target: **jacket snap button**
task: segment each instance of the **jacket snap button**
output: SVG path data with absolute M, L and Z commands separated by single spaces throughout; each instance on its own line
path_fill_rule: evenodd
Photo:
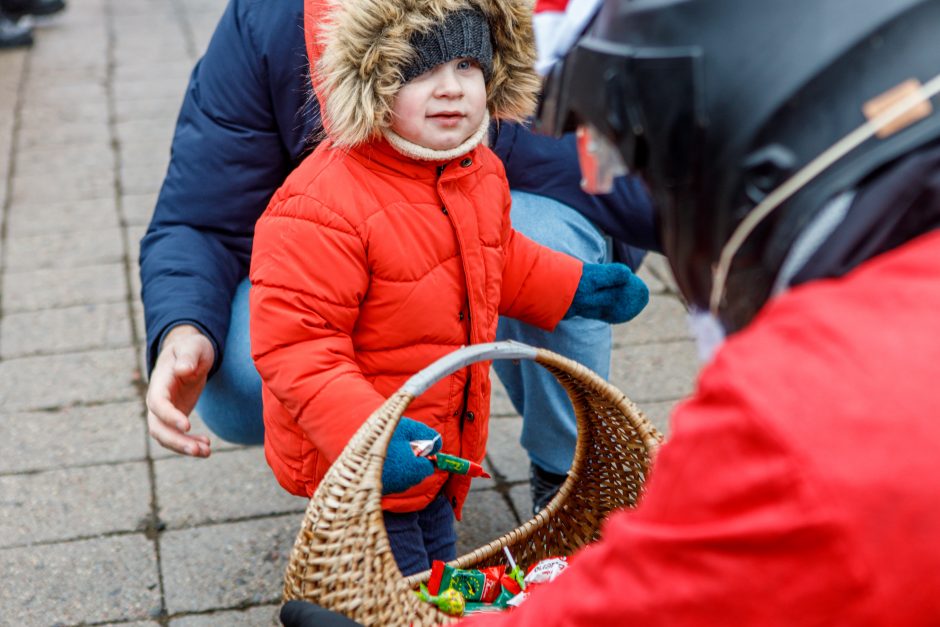
M 459 312 L 459 320 L 462 321 L 464 320 L 464 314 L 461 310 L 461 312 Z
M 446 207 L 441 207 L 441 210 L 444 215 L 448 215 L 448 212 Z
M 467 420 L 472 423 L 475 419 L 474 413 L 472 411 L 468 411 L 466 414 Z
M 461 167 L 465 167 L 463 168 L 469 167 L 472 163 L 472 159 L 468 157 L 468 158 L 463 159 L 460 163 Z
M 456 509 L 457 505 L 457 501 L 456 497 L 452 497 L 451 501 L 452 507 Z

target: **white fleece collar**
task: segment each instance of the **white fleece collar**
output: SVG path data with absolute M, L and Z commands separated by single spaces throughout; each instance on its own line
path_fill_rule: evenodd
M 400 136 L 389 128 L 384 128 L 382 132 L 387 140 L 397 151 L 406 156 L 421 161 L 437 161 L 444 162 L 453 160 L 469 152 L 480 144 L 488 133 L 490 117 L 488 111 L 485 111 L 481 124 L 477 131 L 461 144 L 449 150 L 436 150 L 416 144 Z

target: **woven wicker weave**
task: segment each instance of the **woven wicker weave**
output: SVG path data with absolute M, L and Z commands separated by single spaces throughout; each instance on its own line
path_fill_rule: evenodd
M 426 581 L 430 572 L 403 578 L 394 560 L 385 531 L 381 507 L 381 471 L 387 446 L 395 427 L 410 401 L 440 378 L 472 362 L 493 359 L 532 359 L 550 371 L 567 391 L 575 409 L 578 425 L 578 443 L 569 477 L 552 502 L 533 519 L 487 545 L 458 558 L 453 564 L 464 568 L 503 563 L 502 547 L 507 547 L 523 568 L 544 557 L 570 554 L 598 537 L 600 524 L 613 509 L 636 505 L 654 452 L 662 438 L 640 411 L 619 391 L 585 367 L 554 353 L 509 341 L 463 348 L 419 373 L 388 400 L 363 425 L 328 472 L 309 503 L 285 573 L 284 600 L 304 599 L 341 613 L 365 625 L 398 626 L 413 625 L 417 627 L 451 623 L 453 619 L 417 598 L 413 590 L 419 581 Z

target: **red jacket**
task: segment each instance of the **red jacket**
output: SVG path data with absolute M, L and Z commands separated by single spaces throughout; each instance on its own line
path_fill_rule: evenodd
M 820 281 L 798 288 L 772 301 L 748 328 L 731 338 L 701 375 L 696 393 L 674 413 L 671 438 L 659 454 L 644 501 L 635 512 L 616 515 L 606 525 L 601 542 L 583 551 L 560 579 L 538 591 L 515 613 L 469 619 L 466 625 L 551 625 L 786 626 L 911 626 L 940 624 L 940 232 L 934 232 L 870 261 L 840 280 Z
M 415 372 L 463 345 L 493 341 L 499 314 L 550 329 L 563 317 L 575 293 L 582 269 L 579 261 L 543 247 L 513 231 L 509 220 L 510 196 L 500 160 L 484 145 L 447 164 L 407 159 L 383 140 L 346 151 L 324 142 L 287 179 L 256 226 L 251 269 L 251 349 L 263 383 L 266 457 L 281 485 L 297 495 L 311 495 L 327 469 L 368 416 Z M 438 383 L 410 405 L 405 413 L 442 433 L 445 452 L 482 462 L 486 443 L 490 393 L 489 364 L 482 363 L 460 371 Z M 458 514 L 469 487 L 469 480 L 439 472 L 411 490 L 384 500 L 386 510 L 411 511 L 423 508 L 447 482 L 446 492 Z

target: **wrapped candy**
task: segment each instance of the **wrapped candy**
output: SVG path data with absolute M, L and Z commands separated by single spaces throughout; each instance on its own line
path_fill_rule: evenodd
M 474 477 L 491 478 L 481 465 L 466 459 L 444 453 L 430 454 L 440 436 L 436 438 L 431 440 L 415 440 L 410 442 L 412 450 L 416 456 L 428 458 L 437 468 L 446 472 Z
M 432 564 L 431 575 L 428 586 L 432 594 L 436 594 L 440 591 L 449 588 L 453 588 L 459 591 L 467 601 L 489 603 L 495 600 L 500 591 L 500 580 L 506 568 L 502 566 L 495 566 L 477 570 L 466 570 L 452 567 L 436 559 Z
M 454 616 L 462 616 L 466 607 L 466 601 L 463 595 L 458 591 L 452 588 L 448 588 L 435 595 L 430 594 L 427 587 L 422 582 L 419 589 L 416 593 L 422 600 L 433 604 L 444 613 Z

